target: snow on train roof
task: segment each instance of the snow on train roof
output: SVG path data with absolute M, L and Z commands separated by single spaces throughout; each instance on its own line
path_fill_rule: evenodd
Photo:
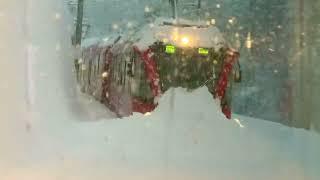
M 82 43 L 81 42 L 81 47 L 84 48 L 90 47 L 91 46 L 100 42 L 100 38 L 94 37 L 92 38 L 90 38 L 84 39 Z
M 180 19 L 177 24 L 174 19 L 168 19 L 158 18 L 154 24 L 149 24 L 145 26 L 138 32 L 137 37 L 137 41 L 135 44 L 138 48 L 143 50 L 146 49 L 155 42 L 158 41 L 164 42 L 166 44 L 170 44 L 174 45 L 178 47 L 197 47 L 214 48 L 217 50 L 224 46 L 225 46 L 225 41 L 220 32 L 215 26 L 210 26 L 203 22 L 197 22 Z
M 113 44 L 116 39 L 119 38 L 119 35 L 113 35 L 105 37 L 102 39 L 99 37 L 95 37 L 86 39 L 82 42 L 81 47 L 85 49 L 86 48 L 96 45 L 99 45 L 97 46 L 102 47 L 107 46 Z

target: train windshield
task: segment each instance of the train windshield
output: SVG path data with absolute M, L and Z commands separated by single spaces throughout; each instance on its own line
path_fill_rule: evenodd
M 158 71 L 160 74 L 162 89 L 165 90 L 169 89 L 171 87 L 182 87 L 191 90 L 195 89 L 199 87 L 204 86 L 211 84 L 215 81 L 216 74 L 223 59 L 223 54 L 225 53 L 215 51 L 215 48 L 204 48 L 200 47 L 192 48 L 185 48 L 177 47 L 173 45 L 165 45 L 156 45 L 156 48 L 154 48 L 155 54 L 155 59 L 158 65 Z

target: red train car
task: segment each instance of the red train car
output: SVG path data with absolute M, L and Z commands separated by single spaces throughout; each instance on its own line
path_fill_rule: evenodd
M 230 104 L 230 84 L 232 83 L 233 67 L 239 57 L 239 53 L 228 46 L 218 29 L 214 26 L 203 23 L 180 20 L 178 24 L 172 20 L 158 19 L 153 24 L 149 24 L 143 27 L 137 32 L 131 35 L 119 36 L 105 39 L 82 48 L 82 57 L 78 62 L 77 79 L 82 91 L 91 95 L 105 105 L 120 117 L 131 115 L 134 112 L 146 113 L 154 110 L 161 95 L 171 87 L 181 87 L 191 90 L 198 88 L 202 86 L 207 86 L 213 97 L 220 99 L 222 110 L 229 119 L 231 115 Z

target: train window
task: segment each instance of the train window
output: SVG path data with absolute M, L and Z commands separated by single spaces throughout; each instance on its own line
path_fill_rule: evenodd
M 123 69 L 124 68 L 122 73 L 123 79 L 122 85 L 123 84 L 127 83 L 126 82 L 126 75 L 127 69 L 127 65 L 126 61 L 124 61 L 123 65 Z
M 169 54 L 164 51 L 155 50 L 155 58 L 157 62 L 158 68 L 159 73 L 161 81 L 161 87 L 163 91 L 166 91 L 168 88 L 173 87 L 181 86 L 188 89 L 194 89 L 200 86 L 208 85 L 212 84 L 215 75 L 221 71 L 215 71 L 216 67 L 218 69 L 223 57 L 218 55 L 221 53 L 216 53 L 213 48 L 179 48 L 175 47 L 175 54 Z M 166 49 L 167 45 L 160 45 L 154 49 Z
M 132 96 L 137 97 L 149 102 L 153 101 L 153 95 L 150 86 L 150 84 L 147 78 L 145 70 L 145 65 L 139 54 L 138 54 L 134 52 L 132 58 L 133 56 L 133 64 L 134 64 L 132 68 L 134 72 L 134 76 L 132 78 L 130 83 L 131 85 Z
M 121 64 L 119 61 L 120 61 L 120 57 L 118 56 L 116 56 L 116 62 L 117 68 L 117 72 L 115 73 L 116 75 L 117 84 L 119 85 L 120 83 L 120 78 Z
M 93 74 L 92 78 L 95 78 L 97 74 L 97 64 L 98 56 L 95 56 L 93 64 Z
M 121 60 L 119 64 L 120 64 L 120 84 L 123 85 L 124 84 L 125 70 L 125 55 L 121 55 Z
M 132 69 L 131 67 L 132 72 L 132 76 L 136 75 L 135 74 L 136 58 L 136 52 L 135 54 L 133 51 L 132 56 L 131 62 L 132 60 L 131 64 L 132 62 Z
M 118 55 L 116 61 L 117 65 L 117 69 L 118 69 L 116 73 L 117 75 L 117 81 L 119 86 L 121 83 L 121 57 L 122 56 Z
M 116 73 L 113 73 L 118 70 L 116 65 L 117 65 L 114 60 L 116 59 L 116 56 L 112 56 L 112 60 L 113 60 L 110 65 L 110 68 L 112 72 L 112 83 L 116 83 L 115 82 L 117 83 Z
M 129 58 L 130 58 L 128 62 L 127 63 L 126 71 L 128 75 L 128 76 L 133 77 L 134 77 L 134 75 L 135 69 L 134 71 L 135 63 L 135 53 L 131 52 L 130 51 Z
M 88 85 L 91 85 L 91 81 L 92 69 L 92 60 L 89 60 L 88 74 Z
M 99 76 L 100 70 L 100 65 L 101 53 L 99 53 L 97 63 L 97 76 Z

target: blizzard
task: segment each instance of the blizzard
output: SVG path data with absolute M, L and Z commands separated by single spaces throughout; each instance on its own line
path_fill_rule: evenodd
M 236 115 L 231 120 L 227 120 L 220 111 L 219 103 L 213 100 L 207 89 L 203 88 L 190 92 L 180 88 L 170 90 L 160 99 L 158 108 L 149 115 L 136 114 L 127 118 L 117 119 L 101 105 L 78 91 L 73 70 L 73 60 L 74 50 L 71 45 L 72 21 L 62 1 L 38 0 L 30 0 L 24 1 L 13 0 L 0 2 L 0 104 L 0 180 L 48 180 L 127 179 L 249 179 L 306 179 L 315 180 L 320 178 L 320 136 L 313 132 L 284 126 L 279 124 Z

